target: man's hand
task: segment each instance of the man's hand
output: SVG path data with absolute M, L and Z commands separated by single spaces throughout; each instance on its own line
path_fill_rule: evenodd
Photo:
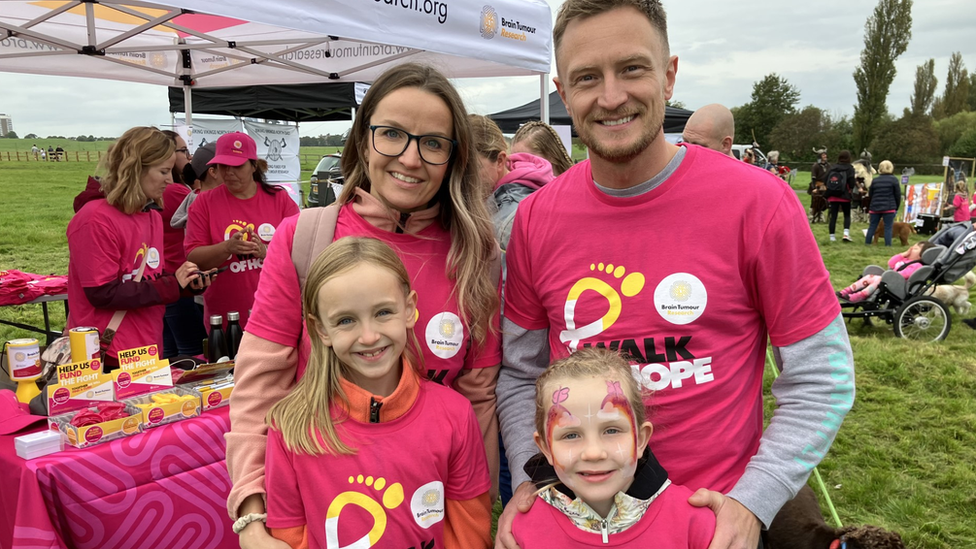
M 520 549 L 512 534 L 512 525 L 518 513 L 524 513 L 529 511 L 536 498 L 535 493 L 535 487 L 532 482 L 526 481 L 518 486 L 510 502 L 504 509 L 498 519 L 495 540 L 495 549 Z
M 701 488 L 687 501 L 695 507 L 708 507 L 716 514 L 716 530 L 708 549 L 756 549 L 759 543 L 761 524 L 757 517 L 739 502 L 720 493 Z

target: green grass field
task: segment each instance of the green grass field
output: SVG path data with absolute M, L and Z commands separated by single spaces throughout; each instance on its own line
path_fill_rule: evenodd
M 946 342 L 924 344 L 895 338 L 890 327 L 876 320 L 872 327 L 855 320 L 849 326 L 857 370 L 857 400 L 820 470 L 844 524 L 873 524 L 901 532 L 909 548 L 940 549 L 976 547 L 976 408 L 976 332 L 959 322 L 953 311 L 953 327 Z M 72 215 L 71 202 L 95 167 L 93 162 L 44 163 L 0 161 L 0 269 L 13 268 L 40 273 L 66 273 L 67 265 L 66 225 Z M 811 226 L 834 284 L 838 288 L 856 279 L 865 264 L 884 264 L 897 248 L 828 242 L 826 223 Z M 40 306 L 0 307 L 0 318 L 38 324 L 41 320 Z M 310 159 L 302 164 L 304 179 L 325 149 L 302 150 Z M 801 171 L 794 185 L 804 203 L 809 201 L 804 191 L 810 174 Z M 0 341 L 31 334 L 0 325 Z M 53 307 L 53 321 L 59 328 L 65 323 L 60 307 Z M 851 229 L 856 241 L 867 223 L 854 223 Z M 915 177 L 913 183 L 940 179 Z M 767 404 L 767 414 L 772 414 L 772 398 Z M 912 243 L 925 237 L 913 234 Z

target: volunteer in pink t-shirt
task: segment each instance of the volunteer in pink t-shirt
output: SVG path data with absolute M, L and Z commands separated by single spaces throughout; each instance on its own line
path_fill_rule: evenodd
M 100 180 L 104 197 L 93 196 L 68 223 L 67 232 L 69 250 L 68 327 L 92 326 L 103 336 L 116 312 L 123 311 L 124 315 L 107 350 L 106 364 L 110 369 L 118 364 L 117 351 L 153 344 L 161 347 L 164 306 L 209 284 L 196 273 L 198 266 L 185 261 L 172 273 L 166 271 L 163 261 L 163 235 L 158 203 L 162 197 L 166 186 L 171 183 L 175 157 L 173 141 L 156 128 L 138 127 L 129 130 L 113 144 L 103 162 L 105 176 Z
M 300 212 L 297 206 L 284 189 L 266 183 L 264 172 L 268 169 L 266 161 L 257 159 L 255 140 L 243 133 L 233 132 L 221 136 L 216 142 L 216 154 L 209 164 L 217 167 L 217 178 L 224 183 L 215 189 L 202 193 L 190 207 L 184 246 L 189 260 L 196 262 L 203 268 L 217 268 L 226 269 L 223 274 L 204 294 L 204 315 L 208 326 L 211 315 L 222 315 L 226 326 L 226 314 L 231 311 L 240 312 L 240 326 L 246 328 L 268 246 L 281 221 Z
M 447 79 L 433 68 L 407 63 L 391 69 L 374 82 L 362 102 L 341 159 L 345 181 L 333 237 L 368 236 L 387 242 L 404 262 L 418 296 L 416 328 L 426 378 L 462 393 L 472 403 L 487 449 L 489 466 L 497 470 L 497 426 L 494 391 L 501 355 L 497 330 L 499 269 L 498 256 L 483 195 L 479 189 L 467 117 L 461 98 Z M 301 307 L 301 291 L 292 252 L 311 254 L 312 236 L 296 237 L 297 219 L 311 219 L 308 209 L 301 216 L 284 221 L 269 249 L 252 314 L 237 358 L 235 395 L 231 407 L 231 431 L 227 436 L 227 460 L 233 487 L 227 503 L 231 516 L 264 512 L 266 427 L 264 421 L 270 407 L 286 395 L 294 385 L 309 351 Z M 241 538 L 256 545 L 271 542 L 262 524 L 250 524 Z M 434 426 L 429 432 L 400 442 L 447 436 Z M 333 227 L 320 228 L 328 234 Z

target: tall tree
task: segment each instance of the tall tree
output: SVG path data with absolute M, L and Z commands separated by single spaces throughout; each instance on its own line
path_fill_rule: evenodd
M 935 96 L 937 85 L 937 79 L 934 72 L 935 59 L 930 59 L 925 63 L 917 67 L 916 71 L 914 87 L 914 92 L 911 98 L 911 111 L 913 115 L 918 116 L 928 114 Z
M 968 104 L 970 112 L 976 112 L 976 72 L 970 73 L 969 86 L 969 93 Z
M 949 117 L 959 112 L 968 111 L 970 79 L 968 72 L 964 65 L 960 52 L 953 52 L 950 59 L 945 88 L 938 105 L 938 112 L 933 112 L 938 118 Z
M 752 94 L 752 101 L 735 110 L 737 142 L 744 143 L 751 143 L 754 135 L 761 148 L 766 149 L 770 148 L 770 136 L 774 128 L 785 116 L 795 113 L 800 96 L 800 92 L 784 78 L 772 73 L 755 83 Z
M 876 134 L 879 125 L 887 113 L 886 100 L 890 86 L 896 75 L 895 61 L 906 49 L 911 37 L 912 16 L 911 18 L 912 0 L 880 0 L 865 25 L 864 46 L 860 58 L 860 65 L 854 72 L 858 101 L 853 119 L 855 148 L 860 150 L 868 147 Z
M 814 149 L 825 146 L 825 132 L 830 128 L 830 119 L 827 113 L 813 105 L 809 105 L 797 113 L 784 116 L 771 132 L 769 147 L 777 149 L 791 160 L 796 161 L 813 161 L 817 158 Z

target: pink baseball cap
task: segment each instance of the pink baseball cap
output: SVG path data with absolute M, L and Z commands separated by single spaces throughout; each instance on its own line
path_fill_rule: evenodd
M 257 160 L 256 147 L 256 143 L 251 137 L 244 133 L 240 132 L 232 132 L 220 136 L 216 143 L 216 153 L 212 160 L 208 161 L 208 165 L 214 165 L 219 164 L 233 166 L 240 166 L 249 160 Z
M 0 390 L 0 435 L 8 435 L 19 431 L 40 421 L 46 420 L 47 417 L 31 415 L 26 405 L 19 402 L 14 392 L 6 389 Z

